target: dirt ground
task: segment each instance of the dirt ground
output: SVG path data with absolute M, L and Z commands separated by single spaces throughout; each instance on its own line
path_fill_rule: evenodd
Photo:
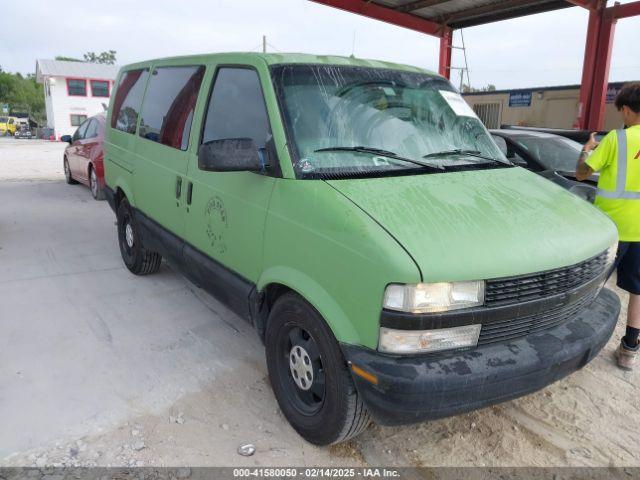
M 338 465 L 413 466 L 640 466 L 640 432 L 628 424 L 640 414 L 638 374 L 624 373 L 613 365 L 612 355 L 623 329 L 624 307 L 617 332 L 599 356 L 581 371 L 537 393 L 473 413 L 414 426 L 387 428 L 373 425 L 357 439 L 342 445 L 322 449 L 305 443 L 291 429 L 279 411 L 268 382 L 262 346 L 249 326 L 165 265 L 157 275 L 137 279 L 123 267 L 115 240 L 114 216 L 105 202 L 93 202 L 87 188 L 64 184 L 61 159 L 63 143 L 0 139 L 0 466 L 46 465 L 155 466 L 269 465 L 276 466 Z M 239 445 L 253 443 L 257 452 L 248 458 L 236 454 Z M 624 305 L 627 296 L 618 290 Z

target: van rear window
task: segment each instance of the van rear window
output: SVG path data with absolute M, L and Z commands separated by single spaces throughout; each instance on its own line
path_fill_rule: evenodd
M 135 134 L 138 117 L 144 89 L 148 76 L 148 69 L 142 70 L 132 70 L 123 74 L 118 85 L 114 102 L 111 119 L 111 127 L 127 133 Z
M 152 73 L 142 106 L 139 133 L 140 137 L 178 149 L 186 150 L 188 147 L 192 118 L 205 70 L 205 66 L 181 66 L 179 67 L 157 67 Z

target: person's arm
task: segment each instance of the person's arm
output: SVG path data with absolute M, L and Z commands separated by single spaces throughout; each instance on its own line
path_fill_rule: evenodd
M 598 145 L 598 143 L 595 139 L 595 133 L 591 133 L 590 137 L 588 141 L 584 146 L 579 156 L 576 168 L 576 179 L 579 181 L 583 181 L 588 179 L 593 175 L 594 171 L 590 166 L 585 163 L 589 156 L 590 152 L 594 150 Z

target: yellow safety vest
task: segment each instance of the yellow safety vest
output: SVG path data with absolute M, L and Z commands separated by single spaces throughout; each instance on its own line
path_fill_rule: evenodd
M 618 227 L 620 241 L 640 242 L 640 124 L 629 128 L 612 131 L 604 137 L 599 145 L 585 163 L 600 174 L 595 205 L 609 215 Z

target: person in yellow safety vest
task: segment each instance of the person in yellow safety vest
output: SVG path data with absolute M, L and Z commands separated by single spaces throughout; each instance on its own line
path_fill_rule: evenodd
M 578 161 L 576 178 L 581 181 L 586 180 L 595 172 L 600 172 L 595 204 L 613 220 L 618 227 L 619 243 L 615 265 L 618 287 L 629 292 L 629 300 L 626 332 L 616 352 L 617 365 L 624 370 L 632 370 L 640 349 L 639 339 L 640 329 L 640 82 L 634 82 L 623 86 L 616 98 L 615 104 L 623 119 L 625 128 L 609 132 L 598 145 L 593 134 L 584 146 Z

